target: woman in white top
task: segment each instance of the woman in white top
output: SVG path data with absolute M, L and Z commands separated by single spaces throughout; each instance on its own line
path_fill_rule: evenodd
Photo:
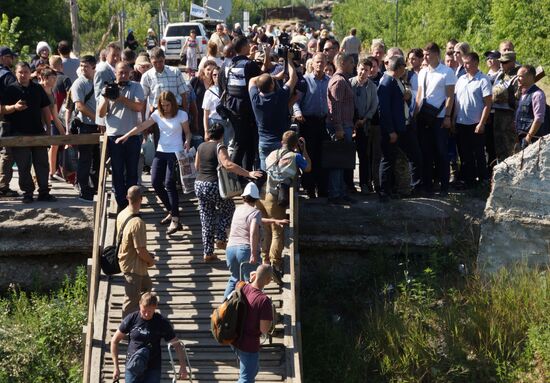
M 217 122 L 224 126 L 224 143 L 226 146 L 230 146 L 229 151 L 231 155 L 231 142 L 234 136 L 234 131 L 229 121 L 223 120 L 217 112 L 216 108 L 220 103 L 221 92 L 218 86 L 218 78 L 220 69 L 217 67 L 210 72 L 210 79 L 209 83 L 212 84 L 207 90 L 204 95 L 202 106 L 203 112 L 203 122 L 205 133 L 205 141 L 208 141 L 208 128 Z
M 170 224 L 167 234 L 172 234 L 183 228 L 179 220 L 179 201 L 174 170 L 177 163 L 176 153 L 185 149 L 189 150 L 192 136 L 189 127 L 188 116 L 186 112 L 178 109 L 177 103 L 174 94 L 168 91 L 163 91 L 160 95 L 158 103 L 158 109 L 145 121 L 121 137 L 117 139 L 116 143 L 125 142 L 130 136 L 138 134 L 157 123 L 159 127 L 160 137 L 151 168 L 152 183 L 156 193 L 168 211 L 168 215 L 162 220 L 160 224 Z M 185 141 L 182 139 L 185 134 Z

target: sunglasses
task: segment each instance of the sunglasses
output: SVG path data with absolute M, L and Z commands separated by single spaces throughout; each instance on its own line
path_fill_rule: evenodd
M 501 64 L 507 64 L 511 62 L 512 61 L 500 61 Z

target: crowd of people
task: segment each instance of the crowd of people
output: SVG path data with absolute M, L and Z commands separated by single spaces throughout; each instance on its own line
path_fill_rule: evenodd
M 167 225 L 167 236 L 182 229 L 179 207 L 178 154 L 196 148 L 194 190 L 198 200 L 205 262 L 218 261 L 214 248 L 225 249 L 230 276 L 224 296 L 230 295 L 240 277 L 242 262 L 252 264 L 251 287 L 244 290 L 255 321 L 235 347 L 241 363 L 241 382 L 253 382 L 258 369 L 259 337 L 272 317 L 261 289 L 273 278 L 282 283 L 286 188 L 299 177 L 306 198 L 326 198 L 329 204 L 346 205 L 358 202 L 352 195 L 376 193 L 381 203 L 408 196 L 446 196 L 450 188 L 465 189 L 487 184 L 494 165 L 549 132 L 545 94 L 535 83 L 539 78 L 533 66 L 518 64 L 512 42 L 503 40 L 498 49 L 476 54 L 467 42 L 448 41 L 443 51 L 434 41 L 406 53 L 375 38 L 367 51 L 353 28 L 340 42 L 324 25 L 318 30 L 301 26 L 279 30 L 270 25 L 251 27 L 245 31 L 237 23 L 232 31 L 220 23 L 210 38 L 206 52 L 200 52 L 193 32 L 181 49 L 190 72 L 167 65 L 154 31 L 150 29 L 142 51 L 130 32 L 124 48 L 112 42 L 98 55 L 73 56 L 68 42 L 60 41 L 54 53 L 47 42 L 38 42 L 33 62 L 16 61 L 17 55 L 10 47 L 0 47 L 0 107 L 2 136 L 28 136 L 106 133 L 114 195 L 119 211 L 116 227 L 124 233 L 118 259 L 125 278 L 124 322 L 113 338 L 113 357 L 118 367 L 116 344 L 127 334 L 153 317 L 157 327 L 147 332 L 177 344 L 177 339 L 164 320 L 154 315 L 157 297 L 143 294 L 152 288 L 147 269 L 155 265 L 155 258 L 146 248 L 145 223 L 139 216 L 143 187 L 140 175 L 150 168 L 152 186 L 167 214 L 158 224 Z M 16 197 L 20 194 L 10 188 L 13 164 L 17 165 L 23 204 L 34 202 L 35 183 L 38 187 L 37 201 L 57 201 L 50 193 L 51 182 L 73 181 L 81 201 L 92 202 L 98 186 L 99 145 L 76 146 L 76 176 L 70 173 L 70 147 L 40 146 L 2 148 L 0 159 L 0 197 Z M 218 168 L 240 177 L 243 202 L 237 209 L 233 200 L 220 196 Z M 400 174 L 395 167 L 401 152 L 409 165 L 407 174 Z M 354 184 L 354 168 L 343 164 L 358 157 L 359 184 Z M 146 144 L 155 146 L 153 160 L 147 165 L 143 151 Z M 405 192 L 397 187 L 399 178 L 405 178 L 408 187 Z M 489 69 L 486 75 L 478 68 L 483 58 Z M 143 331 L 136 347 L 147 342 Z M 154 348 L 154 370 L 160 369 Z M 333 143 L 349 149 L 336 152 Z

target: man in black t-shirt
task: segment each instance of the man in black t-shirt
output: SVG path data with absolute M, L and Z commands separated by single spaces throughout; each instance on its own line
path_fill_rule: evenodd
M 0 197 L 14 197 L 19 196 L 17 192 L 9 188 L 13 173 L 12 169 L 14 162 L 11 152 L 11 148 L 0 148 Z M 17 56 L 9 47 L 3 46 L 0 49 L 0 105 L 5 105 L 3 98 L 5 91 L 8 86 L 16 81 L 15 75 L 12 73 L 11 68 L 13 65 L 13 59 Z M 4 119 L 2 115 L 4 111 L 4 106 L 0 112 L 0 136 L 9 136 L 9 125 Z
M 140 298 L 139 310 L 126 316 L 112 338 L 110 349 L 114 367 L 113 380 L 117 380 L 120 376 L 118 356 L 118 344 L 127 334 L 129 337 L 127 356 L 127 363 L 125 371 L 125 383 L 137 383 L 142 382 L 155 383 L 160 382 L 162 361 L 160 344 L 161 338 L 174 346 L 179 360 L 180 367 L 178 375 L 178 379 L 187 379 L 186 361 L 183 348 L 174 331 L 172 326 L 169 321 L 160 314 L 155 312 L 158 305 L 158 299 L 155 294 L 147 292 Z M 148 354 L 147 368 L 142 375 L 136 376 L 135 372 L 128 368 L 128 362 L 137 351 L 143 354 Z M 143 353 L 143 348 L 148 348 L 148 352 Z
M 25 62 L 19 62 L 14 69 L 17 81 L 9 86 L 4 93 L 3 98 L 5 104 L 3 108 L 6 119 L 11 127 L 11 136 L 36 136 L 45 135 L 43 121 L 51 121 L 50 101 L 44 89 L 39 85 L 31 81 L 31 70 L 29 64 Z M 38 185 L 38 196 L 37 200 L 42 201 L 55 202 L 56 198 L 50 195 L 48 182 L 49 168 L 47 146 L 30 146 L 28 147 L 13 147 L 12 152 L 19 174 L 19 185 L 24 194 L 22 203 L 33 203 L 33 194 L 35 187 L 31 173 L 31 165 L 34 168 Z

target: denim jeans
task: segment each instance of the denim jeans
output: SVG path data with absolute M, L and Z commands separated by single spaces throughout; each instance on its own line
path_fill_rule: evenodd
M 161 368 L 158 369 L 148 369 L 143 376 L 137 377 L 127 370 L 125 372 L 125 383 L 160 383 L 161 379 Z
M 167 211 L 171 213 L 172 217 L 179 217 L 179 201 L 178 192 L 176 187 L 175 170 L 175 166 L 177 166 L 177 159 L 175 153 L 166 153 L 157 151 L 153 160 L 151 171 L 152 181 L 153 187 L 157 195 L 164 205 Z
M 281 144 L 279 143 L 275 145 L 271 145 L 263 144 L 260 142 L 258 149 L 259 150 L 260 168 L 262 170 L 266 171 L 266 159 L 269 155 L 273 151 L 281 148 Z
M 235 245 L 227 247 L 226 252 L 226 259 L 227 265 L 231 273 L 231 275 L 228 281 L 224 294 L 224 300 L 235 289 L 235 285 L 240 278 L 240 267 L 241 263 L 245 262 L 249 262 L 251 254 L 251 249 L 250 245 Z
M 126 196 L 128 188 L 138 183 L 138 165 L 141 147 L 142 136 L 131 136 L 125 143 L 118 144 L 114 141 L 121 136 L 109 136 L 107 142 L 109 154 L 111 158 L 112 178 L 112 182 L 118 207 L 121 209 L 126 207 L 128 203 Z
M 243 351 L 231 346 L 234 351 L 239 359 L 240 366 L 239 379 L 236 383 L 254 383 L 257 374 L 259 370 L 259 352 L 252 353 Z
M 347 197 L 347 187 L 344 178 L 344 169 L 330 169 L 329 172 L 328 193 L 328 197 L 333 199 L 338 198 Z M 353 141 L 352 140 L 352 126 L 344 126 L 344 139 L 349 142 Z M 335 131 L 335 127 L 331 125 L 327 125 L 327 130 L 330 136 L 334 138 Z

